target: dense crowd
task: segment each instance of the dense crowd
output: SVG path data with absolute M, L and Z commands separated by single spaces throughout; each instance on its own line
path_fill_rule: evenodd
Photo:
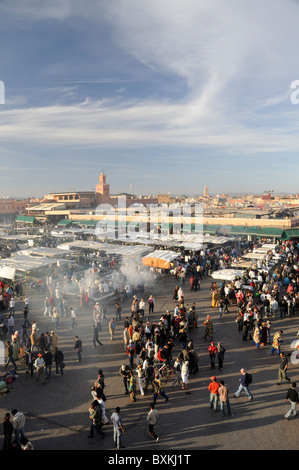
M 155 297 L 149 293 L 147 282 L 141 288 L 127 281 L 120 290 L 117 284 L 102 288 L 113 294 L 115 313 L 113 318 L 107 319 L 104 304 L 93 301 L 90 291 L 82 283 L 80 302 L 81 307 L 87 305 L 92 312 L 93 346 L 102 345 L 97 336 L 106 319 L 111 341 L 113 341 L 116 322 L 123 322 L 123 346 L 124 360 L 118 370 L 122 379 L 125 394 L 129 395 L 132 403 L 136 402 L 137 392 L 142 396 L 151 394 L 151 406 L 149 412 L 149 435 L 158 442 L 159 438 L 153 430 L 159 416 L 154 406 L 159 397 L 170 400 L 164 386 L 166 378 L 171 380 L 171 386 L 179 386 L 184 393 L 190 394 L 189 375 L 197 373 L 199 356 L 190 333 L 194 332 L 198 327 L 198 310 L 195 302 L 190 308 L 186 305 L 184 292 L 200 290 L 200 281 L 212 275 L 214 271 L 228 269 L 245 253 L 256 248 L 253 243 L 243 242 L 214 250 L 204 249 L 194 257 L 180 258 L 174 263 L 170 271 L 178 282 L 171 296 L 174 303 L 173 311 L 167 311 L 155 320 Z M 292 242 L 285 242 L 274 252 L 270 251 L 267 256 L 268 262 L 277 251 L 281 254 L 280 262 L 271 269 L 267 265 L 255 266 L 245 270 L 242 277 L 236 277 L 231 280 L 213 280 L 210 287 L 211 307 L 218 310 L 220 320 L 234 307 L 237 311 L 235 321 L 244 341 L 251 340 L 254 347 L 260 348 L 270 344 L 272 353 L 281 354 L 282 330 L 271 332 L 276 319 L 295 315 L 299 300 L 299 246 Z M 64 354 L 58 346 L 59 317 L 69 317 L 72 329 L 76 324 L 76 308 L 69 305 L 69 297 L 58 284 L 46 279 L 45 284 L 49 290 L 44 305 L 44 315 L 52 318 L 53 330 L 38 334 L 38 329 L 35 321 L 29 321 L 29 298 L 24 296 L 23 327 L 17 332 L 14 326 L 15 297 L 23 294 L 21 284 L 0 285 L 2 293 L 0 298 L 1 318 L 1 334 L 7 336 L 7 360 L 5 368 L 11 363 L 15 374 L 18 360 L 26 363 L 26 373 L 45 384 L 47 378 L 51 377 L 53 362 L 56 367 L 56 375 L 64 375 Z M 92 401 L 89 409 L 90 427 L 89 437 L 93 439 L 95 430 L 103 438 L 105 425 L 112 423 L 115 447 L 122 447 L 122 436 L 124 430 L 118 407 L 108 419 L 106 411 L 105 376 L 100 368 L 91 390 Z M 204 338 L 208 338 L 210 342 L 207 349 L 211 370 L 215 369 L 217 362 L 219 370 L 223 369 L 225 348 L 221 342 L 214 342 L 214 331 L 212 319 L 208 314 L 203 324 Z M 219 405 L 223 415 L 232 413 L 226 385 L 212 376 L 210 389 L 210 407 L 217 411 Z M 244 389 L 251 400 L 249 373 L 242 369 L 239 389 L 234 393 L 237 398 Z M 82 360 L 82 342 L 76 335 L 74 348 L 78 356 L 78 362 Z M 123 300 L 130 303 L 130 314 L 123 317 Z M 15 445 L 21 446 L 21 436 L 17 432 Z M 9 429 L 10 417 L 5 416 L 5 423 Z M 73 276 L 73 282 L 80 284 L 78 278 Z M 115 263 L 109 269 L 115 269 Z M 288 376 L 282 374 L 281 379 Z M 284 365 L 287 358 L 283 357 Z

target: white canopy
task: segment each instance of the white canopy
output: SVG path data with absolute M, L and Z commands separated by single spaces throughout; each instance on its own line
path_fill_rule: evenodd
M 245 254 L 242 256 L 243 258 L 259 260 L 264 260 L 266 257 L 266 253 L 261 253 L 251 252 L 246 254 Z
M 143 245 L 138 245 L 130 246 L 110 243 L 104 243 L 97 241 L 91 241 L 77 240 L 75 241 L 61 244 L 56 247 L 60 250 L 65 250 L 69 251 L 71 248 L 84 249 L 89 249 L 97 251 L 104 251 L 107 253 L 124 256 L 142 256 L 149 252 L 152 249 Z
M 23 250 L 18 251 L 13 254 L 13 255 L 17 257 L 22 256 L 39 257 L 46 258 L 44 257 L 51 258 L 58 257 L 62 255 L 62 251 L 54 248 L 41 247 L 37 246 L 37 247 L 30 248 Z
M 231 281 L 238 277 L 242 277 L 245 271 L 233 269 L 223 269 L 221 270 L 215 271 L 210 275 L 215 279 L 227 280 Z
M 0 260 L 0 268 L 10 268 L 15 270 L 15 272 L 20 271 L 24 272 L 28 272 L 34 269 L 36 269 L 53 264 L 62 263 L 66 261 L 64 260 L 52 259 L 19 255 L 20 256 L 3 259 Z

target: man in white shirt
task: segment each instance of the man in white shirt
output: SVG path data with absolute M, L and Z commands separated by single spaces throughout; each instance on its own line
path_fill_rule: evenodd
M 12 316 L 14 316 L 15 312 L 15 301 L 13 297 L 12 297 L 10 301 L 9 307 L 9 311 Z
M 272 303 L 271 304 L 271 312 L 274 318 L 277 318 L 278 310 L 278 306 L 279 308 L 278 301 L 277 303 L 276 299 L 273 299 Z
M 20 443 L 20 435 L 22 439 L 25 439 L 24 429 L 26 420 L 24 414 L 20 412 L 17 411 L 17 409 L 14 409 L 10 412 L 13 416 L 12 423 L 15 433 L 15 439 L 17 443 Z
M 28 312 L 29 310 L 29 297 L 28 296 L 24 299 L 24 303 L 25 309 L 27 306 Z
M 8 330 L 9 335 L 12 335 L 14 332 L 14 325 L 15 325 L 14 321 L 14 317 L 12 315 L 8 315 L 7 318 L 8 318 L 7 322 Z

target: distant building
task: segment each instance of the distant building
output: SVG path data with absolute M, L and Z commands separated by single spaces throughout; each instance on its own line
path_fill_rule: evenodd
M 204 197 L 209 197 L 209 190 L 207 185 L 205 185 L 204 190 Z
M 68 208 L 89 208 L 95 206 L 95 195 L 93 191 L 86 191 L 82 192 L 74 191 L 67 191 L 69 192 L 50 193 L 44 196 L 43 203 L 51 203 L 49 204 L 56 203 L 64 204 Z
M 0 201 L 0 215 L 17 214 L 24 212 L 28 201 L 27 199 L 20 199 L 5 198 L 1 198 Z
M 99 177 L 99 184 L 96 185 L 96 201 L 97 205 L 103 203 L 110 203 L 110 185 L 106 183 L 106 175 L 102 172 Z

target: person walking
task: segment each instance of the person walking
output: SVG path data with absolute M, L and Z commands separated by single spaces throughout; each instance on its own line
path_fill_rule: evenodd
M 229 396 L 229 390 L 227 386 L 226 387 L 223 380 L 220 380 L 219 382 L 220 386 L 218 389 L 219 400 L 221 413 L 224 418 L 225 414 L 225 406 L 226 404 L 228 416 L 229 415 L 232 416 L 232 413 L 229 399 L 228 394 Z
M 31 352 L 33 352 L 35 348 L 38 352 L 38 338 L 36 329 L 32 329 L 32 332 L 30 336 L 31 350 Z
M 147 415 L 147 421 L 149 425 L 149 434 L 151 438 L 155 439 L 156 443 L 157 442 L 159 441 L 159 437 L 156 434 L 154 430 L 154 427 L 157 423 L 159 418 L 159 414 L 157 410 L 155 409 L 155 405 L 156 404 L 152 403 L 150 405 L 149 411 Z
M 179 357 L 175 360 L 175 361 L 173 366 L 176 376 L 173 382 L 172 381 L 172 386 L 174 386 L 177 382 L 180 387 L 181 385 L 181 361 Z
M 160 395 L 165 398 L 166 403 L 169 399 L 169 398 L 166 394 L 163 388 L 159 375 L 156 375 L 156 376 L 153 382 L 154 390 L 154 392 L 153 401 L 155 405 L 158 395 Z
M 26 374 L 29 374 L 30 372 L 30 377 L 33 377 L 34 373 L 34 369 L 33 369 L 35 358 L 34 353 L 31 352 L 31 349 L 29 345 L 28 345 L 25 350 L 25 358 L 26 368 L 27 366 Z
M 182 389 L 186 394 L 190 394 L 191 393 L 188 389 L 189 377 L 189 361 L 186 361 L 186 360 L 182 362 L 181 371 Z
M 52 323 L 53 321 L 55 331 L 59 329 L 60 328 L 59 321 L 60 316 L 58 311 L 54 307 L 52 314 Z
M 150 295 L 149 299 L 148 300 L 148 304 L 149 308 L 148 312 L 149 314 L 154 312 L 155 301 L 153 297 L 153 295 Z
M 282 338 L 283 331 L 281 329 L 280 331 L 274 334 L 273 339 L 271 352 L 273 355 L 276 351 L 277 354 L 280 354 L 280 346 L 282 341 L 281 337 Z
M 12 436 L 14 429 L 12 424 L 10 420 L 11 416 L 10 413 L 6 413 L 4 418 L 3 421 L 3 433 L 4 437 L 3 444 L 3 450 L 11 450 Z
M 293 415 L 294 417 L 297 415 L 296 410 L 296 406 L 299 401 L 298 396 L 298 394 L 296 388 L 297 384 L 294 382 L 293 384 L 292 382 L 292 387 L 287 391 L 286 398 L 286 402 L 290 401 L 291 406 L 287 413 L 284 415 L 285 419 L 289 419 L 290 415 Z
M 113 341 L 114 339 L 115 327 L 115 325 L 116 327 L 114 318 L 111 318 L 110 322 L 109 323 L 109 328 L 110 340 Z
M 277 385 L 281 385 L 282 384 L 282 380 L 284 379 L 290 383 L 291 381 L 291 380 L 287 375 L 288 363 L 288 359 L 285 353 L 281 352 L 280 354 L 281 362 L 278 371 L 278 381 Z
M 223 315 L 224 306 L 224 302 L 222 298 L 219 301 L 219 318 L 221 319 Z
M 55 353 L 56 348 L 58 348 L 58 335 L 53 331 L 51 331 L 50 336 L 50 343 L 52 351 L 52 353 Z
M 136 348 L 134 343 L 132 339 L 130 339 L 127 347 L 127 351 L 126 352 L 129 357 L 130 368 L 133 369 L 134 367 L 134 358 L 136 354 Z
M 63 368 L 64 370 L 64 357 L 63 352 L 56 347 L 55 349 L 54 356 L 54 361 L 56 365 L 56 375 L 64 375 Z
M 93 334 L 93 348 L 96 348 L 96 343 L 97 343 L 102 346 L 103 346 L 103 343 L 99 340 L 98 336 L 99 332 L 98 334 L 98 328 L 97 326 L 93 324 L 92 326 Z
M 122 308 L 119 303 L 116 303 L 115 305 L 115 309 L 116 319 L 119 318 L 117 319 L 121 320 L 121 314 Z
M 204 323 L 205 329 L 205 333 L 203 337 L 204 338 L 206 338 L 208 336 L 211 340 L 212 342 L 213 338 L 214 330 L 213 326 L 213 322 L 211 320 L 210 315 L 207 315 L 207 317 Z
M 45 362 L 41 353 L 38 353 L 38 356 L 36 360 L 35 361 L 34 365 L 36 369 L 36 381 L 38 381 L 41 376 L 42 384 L 45 385 Z
M 76 310 L 72 307 L 70 307 L 71 321 L 72 319 L 71 327 L 72 329 L 76 327 L 74 326 L 77 326 L 76 318 L 77 316 Z
M 218 390 L 220 386 L 220 385 L 217 381 L 217 380 L 216 376 L 212 376 L 211 378 L 210 376 L 211 383 L 209 384 L 208 389 L 210 393 L 209 404 L 210 402 L 210 408 L 214 410 L 216 413 L 218 410 L 218 401 L 219 399 Z
M 15 314 L 15 299 L 13 297 L 10 299 L 9 306 L 9 311 L 10 315 L 14 316 Z
M 134 375 L 134 373 L 131 369 L 130 373 L 129 386 L 129 390 L 131 401 L 131 403 L 136 402 L 136 379 Z
M 27 307 L 25 307 L 23 311 L 24 323 L 25 328 L 26 326 L 30 327 L 31 326 L 29 321 L 28 318 L 28 314 L 29 312 Z
M 14 359 L 13 352 L 14 354 L 13 347 L 13 346 L 9 340 L 4 344 L 6 344 L 7 350 L 7 360 L 5 364 L 5 369 L 7 369 L 8 364 L 11 362 L 13 366 L 15 371 L 17 370 L 17 366 Z
M 45 374 L 46 378 L 51 378 L 52 365 L 53 359 L 53 355 L 51 351 L 46 348 L 44 348 L 43 358 L 45 363 Z
M 6 316 L 7 318 L 7 322 L 8 332 L 10 336 L 14 334 L 15 326 L 14 317 L 12 315 L 8 315 Z
M 122 419 L 120 415 L 120 407 L 117 406 L 115 410 L 112 414 L 110 418 L 111 423 L 112 421 L 113 427 L 113 435 L 114 447 L 119 448 L 125 448 L 122 444 L 122 436 L 125 432 L 125 430 L 123 426 Z
M 234 397 L 238 399 L 243 389 L 249 398 L 249 400 L 253 400 L 253 396 L 249 388 L 249 384 L 251 383 L 251 375 L 246 372 L 244 368 L 243 368 L 240 370 L 241 374 L 241 378 L 239 379 L 240 383 L 238 390 L 235 392 Z
M 224 356 L 226 349 L 222 344 L 218 342 L 217 345 L 217 357 L 219 370 L 222 370 L 224 361 Z
M 102 440 L 105 436 L 104 432 L 101 430 L 102 424 L 101 422 L 102 418 L 102 413 L 100 405 L 98 401 L 94 400 L 91 404 L 89 410 L 89 418 L 91 419 L 90 428 L 90 432 L 88 436 L 86 437 L 90 438 L 94 438 L 94 433 L 95 429 L 96 431 L 101 437 Z
M 20 435 L 22 439 L 26 439 L 24 430 L 26 421 L 25 416 L 21 411 L 20 413 L 17 409 L 13 409 L 11 412 L 12 417 L 13 415 L 12 423 L 15 434 L 15 440 L 17 444 L 20 444 Z
M 44 303 L 44 316 L 51 316 L 50 304 L 49 299 L 50 298 L 46 297 Z
M 124 364 L 120 367 L 119 371 L 119 375 L 121 375 L 123 379 L 123 382 L 125 390 L 125 394 L 128 394 L 129 392 L 128 387 L 128 383 L 130 378 L 130 374 L 131 370 L 129 366 Z
M 215 362 L 216 356 L 218 351 L 216 346 L 214 342 L 212 340 L 208 348 L 208 350 L 210 361 L 210 367 L 211 369 L 215 369 Z
M 75 336 L 75 343 L 74 348 L 77 354 L 78 359 L 77 362 L 82 362 L 82 351 L 83 349 L 82 344 L 82 340 L 77 336 Z
M 145 373 L 143 369 L 141 364 L 138 364 L 136 371 L 138 379 L 138 384 L 139 390 L 142 396 L 144 396 L 144 387 Z

